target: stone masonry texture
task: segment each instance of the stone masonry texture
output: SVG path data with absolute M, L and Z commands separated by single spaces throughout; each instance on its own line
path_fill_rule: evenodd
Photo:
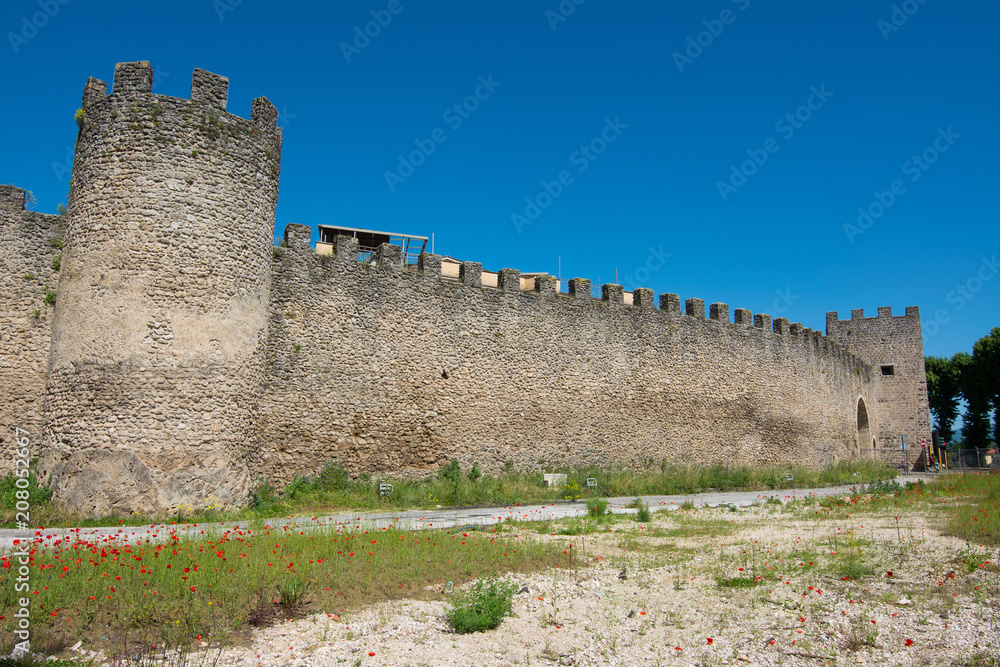
M 86 81 L 67 216 L 26 212 L 24 190 L 0 185 L 3 295 L 0 299 L 0 422 L 4 471 L 12 467 L 14 427 L 26 429 L 39 454 L 38 471 L 58 499 L 86 515 L 242 504 L 261 478 L 281 484 L 336 460 L 353 474 L 416 476 L 430 474 L 452 458 L 495 474 L 509 461 L 523 471 L 542 467 L 646 465 L 650 460 L 702 464 L 795 463 L 819 465 L 860 456 L 872 433 L 885 443 L 901 432 L 917 444 L 929 427 L 918 312 L 841 321 L 828 314 L 827 335 L 763 314 L 711 303 L 707 319 L 704 300 L 637 289 L 629 306 L 619 285 L 601 285 L 602 298 L 591 298 L 589 281 L 574 278 L 560 294 L 550 276 L 539 277 L 533 288 L 522 289 L 518 270 L 501 269 L 497 288 L 482 286 L 480 263 L 464 262 L 458 280 L 441 277 L 441 258 L 425 253 L 416 267 L 404 267 L 397 247 L 383 246 L 368 263 L 359 262 L 355 240 L 341 236 L 329 257 L 312 252 L 309 227 L 287 225 L 282 246 L 273 243 L 282 138 L 275 107 L 264 97 L 252 101 L 249 120 L 228 113 L 228 79 L 195 69 L 190 100 L 153 94 L 153 71 L 147 62 L 117 64 L 112 88 L 96 77 Z
M 0 184 L 0 282 L 0 389 L 0 444 L 4 452 L 0 474 L 4 474 L 13 468 L 13 442 L 16 427 L 27 431 L 32 455 L 37 456 L 40 450 L 44 411 L 44 402 L 52 320 L 54 309 L 51 299 L 56 296 L 61 250 L 63 219 L 59 216 L 41 214 L 25 210 L 25 190 Z
M 181 505 L 236 504 L 246 497 L 260 444 L 258 420 L 263 382 L 275 206 L 277 201 L 281 140 L 270 102 L 256 103 L 249 121 L 226 112 L 226 78 L 196 70 L 190 100 L 152 94 L 153 71 L 147 62 L 118 64 L 110 95 L 102 81 L 90 80 L 84 91 L 84 119 L 77 141 L 47 379 L 45 445 L 38 472 L 53 484 L 56 497 L 87 513 L 175 508 Z

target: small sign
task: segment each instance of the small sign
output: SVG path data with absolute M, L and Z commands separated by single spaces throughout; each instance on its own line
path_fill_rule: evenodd
M 592 488 L 597 486 L 597 482 L 596 478 L 587 478 L 587 486 L 591 488 Z
M 388 484 L 380 483 L 378 488 L 379 496 L 393 496 L 393 484 Z
M 793 479 L 793 474 L 791 473 L 786 473 L 786 480 L 788 481 L 792 481 Z

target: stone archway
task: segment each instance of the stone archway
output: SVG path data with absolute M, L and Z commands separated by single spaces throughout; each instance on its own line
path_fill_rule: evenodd
M 861 448 L 867 448 L 869 442 L 871 442 L 871 450 L 870 454 L 874 459 L 875 453 L 875 440 L 872 438 L 867 407 L 863 398 L 859 397 L 857 408 L 858 454 L 863 457 L 865 453 Z

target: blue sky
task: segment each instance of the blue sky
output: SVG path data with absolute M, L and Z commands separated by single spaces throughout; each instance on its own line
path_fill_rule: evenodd
M 877 306 L 921 306 L 927 354 L 948 355 L 966 349 L 1000 322 L 998 202 L 1000 10 L 996 3 L 942 0 L 807 2 L 749 0 L 698 2 L 515 1 L 443 2 L 412 0 L 345 2 L 6 0 L 0 10 L 0 63 L 9 86 L 1 112 L 0 181 L 35 191 L 40 211 L 53 212 L 66 195 L 76 129 L 73 119 L 88 75 L 111 82 L 116 61 L 149 60 L 155 68 L 156 93 L 187 98 L 193 67 L 230 77 L 229 111 L 247 118 L 252 98 L 266 94 L 281 112 L 284 140 L 276 235 L 289 223 L 335 224 L 435 236 L 435 252 L 484 263 L 484 268 L 558 272 L 563 276 L 619 283 L 731 304 L 825 330 L 825 312 L 863 308 L 873 317 Z

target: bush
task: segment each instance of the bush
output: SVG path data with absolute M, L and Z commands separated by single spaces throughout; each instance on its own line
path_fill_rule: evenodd
M 439 473 L 441 479 L 449 481 L 457 487 L 461 481 L 461 472 L 458 460 L 453 458 L 448 464 L 443 467 Z
M 636 498 L 635 503 L 637 510 L 636 516 L 635 517 L 637 522 L 650 522 L 652 518 L 652 513 L 647 504 L 643 502 L 641 498 Z
M 482 475 L 477 462 L 474 462 L 472 468 L 468 471 L 467 476 L 469 481 L 474 483 L 479 480 Z
M 862 487 L 861 492 L 878 496 L 892 494 L 897 494 L 903 489 L 896 480 L 879 480 Z
M 588 516 L 605 516 L 608 512 L 608 505 L 607 501 L 599 498 L 595 499 L 589 499 L 587 502 Z
M 342 465 L 336 460 L 326 462 L 318 474 L 313 484 L 315 488 L 326 491 L 345 490 L 349 488 L 351 481 L 349 473 L 343 469 Z
M 9 472 L 0 482 L 0 503 L 5 512 L 15 512 L 17 500 L 26 500 L 32 509 L 38 509 L 52 498 L 52 488 L 39 486 L 33 470 L 27 477 L 27 486 L 23 490 L 17 486 L 18 477 Z M 17 498 L 18 491 L 27 492 L 28 498 Z
M 513 615 L 512 604 L 513 597 L 519 589 L 518 584 L 510 581 L 505 582 L 495 578 L 480 580 L 464 595 L 458 595 L 452 602 L 452 607 L 447 614 L 448 621 L 454 631 L 461 634 L 497 629 L 504 617 Z
M 261 481 L 252 492 L 249 499 L 248 506 L 252 509 L 260 509 L 268 505 L 275 503 L 277 499 L 276 491 L 273 485 L 265 481 Z
M 309 480 L 304 476 L 299 475 L 292 479 L 290 483 L 285 488 L 283 492 L 284 497 L 290 500 L 294 500 L 297 498 L 306 494 L 311 490 L 312 486 Z

